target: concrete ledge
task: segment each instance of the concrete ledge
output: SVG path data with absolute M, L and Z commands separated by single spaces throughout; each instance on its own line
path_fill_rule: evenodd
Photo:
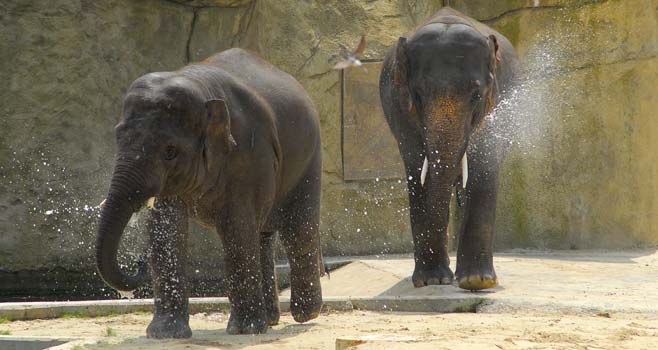
M 72 341 L 76 339 L 62 338 L 27 337 L 22 337 L 0 336 L 0 349 L 5 350 L 38 350 L 49 349 Z
M 349 299 L 355 309 L 373 311 L 419 312 L 451 313 L 468 312 L 476 312 L 476 308 L 485 301 L 485 298 L 477 297 L 456 297 L 434 296 L 379 296 L 372 298 L 353 298 Z
M 44 302 L 6 303 L 0 304 L 0 317 L 15 320 L 23 320 L 57 318 L 66 315 L 76 315 L 93 317 L 140 312 L 152 312 L 153 299 L 135 300 L 74 301 L 68 302 Z M 376 311 L 426 312 L 475 312 L 476 307 L 485 300 L 479 297 L 469 297 L 457 298 L 453 297 L 417 296 L 380 296 L 376 297 L 330 297 L 324 298 L 324 310 L 347 311 L 354 309 Z M 190 313 L 207 312 L 227 312 L 231 309 L 228 298 L 222 297 L 214 298 L 190 298 Z M 289 297 L 280 297 L 281 310 L 285 312 L 289 311 L 290 303 Z

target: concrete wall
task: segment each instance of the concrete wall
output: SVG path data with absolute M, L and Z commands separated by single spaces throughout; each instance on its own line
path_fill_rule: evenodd
M 115 149 L 112 129 L 120 113 L 123 93 L 132 80 L 145 72 L 174 69 L 231 46 L 249 48 L 299 79 L 312 96 L 321 115 L 324 146 L 324 165 L 322 226 L 324 250 L 328 255 L 411 251 L 405 184 L 397 179 L 345 182 L 342 177 L 340 94 L 340 75 L 330 69 L 340 53 L 353 46 L 362 32 L 368 35 L 367 59 L 382 59 L 389 44 L 442 6 L 442 0 L 308 1 L 276 0 L 248 1 L 11 0 L 0 3 L 0 80 L 5 84 L 0 96 L 0 280 L 18 273 L 56 269 L 72 273 L 93 270 L 93 245 L 98 204 L 106 194 Z M 510 105 L 519 127 L 500 131 L 514 144 L 504 167 L 498 210 L 496 247 L 584 248 L 597 247 L 617 248 L 658 244 L 658 233 L 651 228 L 658 225 L 657 120 L 658 100 L 658 0 L 504 0 L 452 0 L 451 5 L 502 31 L 515 44 L 528 71 L 526 85 Z M 204 275 L 221 267 L 220 260 L 204 258 L 221 248 L 215 235 L 195 228 L 190 249 L 194 253 L 192 269 Z M 129 255 L 139 255 L 144 246 L 138 220 L 127 237 Z

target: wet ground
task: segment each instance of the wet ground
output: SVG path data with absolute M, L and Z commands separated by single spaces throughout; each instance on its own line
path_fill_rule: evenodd
M 144 336 L 151 315 L 145 313 L 92 318 L 73 317 L 50 320 L 17 321 L 0 324 L 0 331 L 10 332 L 12 337 L 58 336 L 83 339 L 79 343 L 60 346 L 56 349 L 304 349 L 604 349 L 656 349 L 658 341 L 658 254 L 653 250 L 621 253 L 591 252 L 559 252 L 553 253 L 519 252 L 498 255 L 494 262 L 502 285 L 490 292 L 474 293 L 460 290 L 454 286 L 433 286 L 415 289 L 409 280 L 412 264 L 410 257 L 399 257 L 384 259 L 361 259 L 332 273 L 330 280 L 323 281 L 324 295 L 334 300 L 371 300 L 402 297 L 422 305 L 431 305 L 432 300 L 461 298 L 477 300 L 474 309 L 478 313 L 434 313 L 351 310 L 324 312 L 318 319 L 306 324 L 295 324 L 289 314 L 284 313 L 280 324 L 269 330 L 268 334 L 256 336 L 230 336 L 225 333 L 226 313 L 196 313 L 191 316 L 193 339 L 166 341 L 148 340 Z

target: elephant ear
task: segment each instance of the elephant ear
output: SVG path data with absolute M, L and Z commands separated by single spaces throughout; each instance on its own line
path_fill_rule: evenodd
M 225 100 L 219 99 L 207 100 L 205 104 L 207 112 L 207 125 L 205 139 L 205 150 L 206 164 L 210 167 L 212 163 L 220 155 L 227 155 L 237 144 L 231 133 L 231 120 L 229 111 Z
M 497 66 L 500 62 L 499 44 L 496 36 L 492 34 L 488 37 L 490 46 L 492 50 L 492 57 L 490 65 L 490 79 L 488 82 L 489 87 L 489 91 L 486 100 L 486 105 L 485 109 L 487 115 L 493 110 L 494 104 L 494 88 L 498 89 L 496 75 Z
M 398 101 L 399 100 L 401 110 L 408 113 L 412 110 L 413 104 L 410 93 L 408 78 L 408 58 L 406 52 L 406 47 L 407 39 L 403 37 L 400 37 L 396 48 L 394 78 L 394 82 L 399 93 Z
M 499 48 L 499 46 L 498 41 L 496 36 L 492 34 L 488 37 L 493 51 L 493 55 L 495 59 L 495 64 L 496 64 L 500 63 Z

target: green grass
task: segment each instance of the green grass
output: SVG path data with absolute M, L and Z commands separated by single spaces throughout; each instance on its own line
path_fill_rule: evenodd
M 90 318 L 90 316 L 81 312 L 77 313 L 64 313 L 59 316 L 60 318 L 65 319 L 86 319 Z
M 11 331 L 7 330 L 0 330 L 0 335 L 11 335 Z
M 134 315 L 143 316 L 152 315 L 152 312 L 148 311 L 138 311 L 131 313 Z
M 111 337 L 116 336 L 117 334 L 115 330 L 109 327 L 107 327 L 104 332 L 104 336 Z
M 76 345 L 70 350 L 86 350 L 85 347 L 84 347 L 80 345 Z
M 0 324 L 7 323 L 9 323 L 13 321 L 7 318 L 1 317 L 0 318 Z

